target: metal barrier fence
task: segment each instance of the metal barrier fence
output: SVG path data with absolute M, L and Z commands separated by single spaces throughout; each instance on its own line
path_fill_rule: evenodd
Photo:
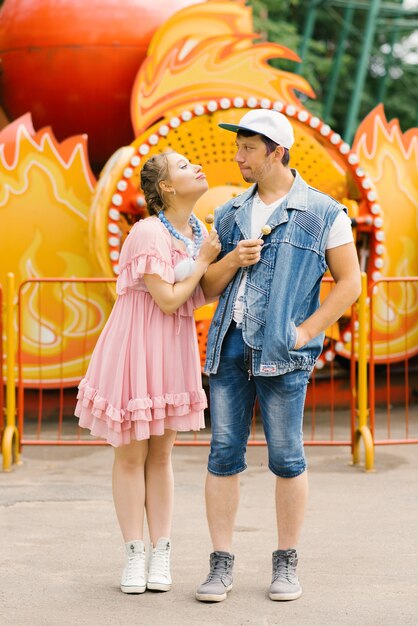
M 372 283 L 368 292 L 366 274 L 362 275 L 362 295 L 350 313 L 351 353 L 347 359 L 334 362 L 332 350 L 325 352 L 327 367 L 313 372 L 308 389 L 305 414 L 305 444 L 309 446 L 351 446 L 354 463 L 359 461 L 359 442 L 363 440 L 366 450 L 366 470 L 373 467 L 373 445 L 418 443 L 418 416 L 415 404 L 418 393 L 418 358 L 413 352 L 417 345 L 416 336 L 418 329 L 418 277 L 384 278 Z M 17 401 L 18 429 L 15 425 L 15 408 L 14 277 L 9 273 L 6 293 L 7 375 L 7 420 L 1 415 L 3 466 L 8 468 L 12 454 L 17 463 L 20 445 L 107 445 L 104 441 L 91 438 L 87 431 L 79 428 L 73 413 L 75 405 L 76 385 L 86 371 L 92 346 L 87 340 L 90 330 L 88 314 L 85 319 L 84 344 L 88 349 L 78 356 L 79 372 L 73 381 L 60 379 L 53 389 L 42 383 L 44 359 L 41 336 L 36 337 L 35 327 L 41 333 L 43 314 L 49 309 L 51 298 L 48 288 L 60 294 L 61 315 L 58 335 L 62 341 L 68 330 L 63 312 L 68 304 L 74 307 L 74 302 L 67 302 L 66 286 L 77 284 L 83 287 L 84 303 L 94 300 L 92 290 L 105 289 L 100 299 L 107 301 L 110 308 L 114 300 L 109 288 L 115 279 L 99 278 L 86 279 L 66 278 L 30 279 L 21 284 L 18 291 L 18 394 Z M 23 378 L 24 367 L 22 341 L 26 331 L 24 318 L 28 318 L 27 311 L 34 308 L 36 298 L 36 315 L 32 317 L 32 349 L 37 353 L 38 380 L 32 384 Z M 178 436 L 176 445 L 208 446 L 209 442 L 208 430 L 200 433 L 185 433 Z M 264 435 L 255 409 L 249 445 L 265 445 Z M 197 331 L 202 362 L 205 356 L 208 321 L 197 322 Z M 393 292 L 402 302 L 401 315 L 395 320 L 399 327 L 394 330 L 394 318 L 391 300 Z M 61 349 L 62 367 L 68 357 Z M 3 292 L 0 285 L 0 304 L 3 309 Z M 333 279 L 325 278 L 324 283 L 331 283 L 328 288 L 332 288 Z M 392 356 L 392 360 L 382 357 L 382 352 Z M 0 332 L 0 354 L 4 351 Z M 3 405 L 4 394 L 2 385 L 0 400 Z M 107 320 L 103 315 L 102 327 Z M 404 355 L 402 363 L 398 354 Z M 96 328 L 96 336 L 102 328 Z
M 7 280 L 6 303 L 5 312 L 7 345 L 6 350 L 6 405 L 5 420 L 3 420 L 1 435 L 1 448 L 3 460 L 3 469 L 9 472 L 12 462 L 19 464 L 19 434 L 16 425 L 15 413 L 16 405 L 15 364 L 15 334 L 14 299 L 15 295 L 14 276 L 12 273 L 7 273 Z
M 107 321 L 105 315 L 99 328 L 96 319 L 89 319 L 88 313 L 90 306 L 99 300 L 107 302 L 109 310 L 113 300 L 109 287 L 117 281 L 113 278 L 42 278 L 25 280 L 18 288 L 18 348 L 17 352 L 18 380 L 17 414 L 21 445 L 106 445 L 106 442 L 86 436 L 86 431 L 78 427 L 73 413 L 75 407 L 76 391 L 75 387 L 86 371 L 88 363 L 88 338 L 94 326 L 97 335 Z M 65 318 L 66 307 L 74 308 L 74 292 L 68 292 L 67 286 L 82 286 L 83 292 L 82 297 L 84 308 L 87 312 L 83 333 L 79 334 L 82 352 L 76 355 L 76 359 L 79 364 L 78 380 L 58 380 L 52 389 L 42 381 L 45 356 L 41 339 L 42 327 L 46 328 L 49 303 L 55 298 L 60 300 L 55 313 L 57 328 L 57 341 L 61 347 L 59 353 L 61 361 L 57 371 L 63 370 L 66 357 L 65 348 L 68 330 Z M 36 322 L 32 335 L 38 333 L 36 344 L 37 355 L 32 356 L 37 379 L 36 383 L 25 381 L 22 343 L 26 332 L 23 314 L 28 306 L 28 300 L 36 310 Z
M 75 283 L 83 287 L 85 304 L 94 296 L 97 296 L 97 288 L 108 290 L 110 283 L 114 283 L 116 279 L 66 279 L 51 278 L 47 279 L 30 279 L 21 284 L 18 291 L 18 399 L 17 403 L 18 425 L 21 445 L 106 445 L 103 440 L 92 438 L 87 431 L 78 427 L 73 413 L 75 406 L 76 384 L 60 383 L 57 388 L 51 389 L 44 385 L 42 371 L 44 358 L 41 337 L 35 346 L 38 353 L 35 359 L 38 369 L 36 385 L 31 385 L 23 378 L 22 340 L 27 332 L 23 314 L 29 302 L 36 303 L 38 333 L 43 325 L 43 315 L 47 314 L 53 291 L 56 299 L 58 293 L 62 299 L 60 306 L 63 312 L 67 304 L 67 286 Z M 356 386 L 356 367 L 354 355 L 354 331 L 356 311 L 353 305 L 351 312 L 351 329 L 352 343 L 351 358 L 343 365 L 336 363 L 332 351 L 324 369 L 314 371 L 308 387 L 305 416 L 305 444 L 312 446 L 351 446 L 355 429 L 356 411 L 354 390 Z M 176 446 L 207 446 L 210 442 L 210 434 L 207 429 L 198 433 L 184 433 L 177 435 Z M 256 446 L 266 445 L 256 407 L 249 443 Z M 197 328 L 201 357 L 203 361 L 206 347 L 207 322 L 197 322 Z M 79 379 L 83 377 L 88 364 L 88 355 L 79 355 L 80 366 Z M 61 314 L 58 334 L 63 341 L 66 333 L 64 312 Z M 333 279 L 325 278 L 323 283 L 329 283 L 328 289 L 333 287 Z M 210 411 L 207 411 L 206 422 L 210 426 Z M 86 320 L 85 335 L 89 334 L 88 320 Z M 63 350 L 60 358 L 65 359 Z
M 1 375 L 2 379 L 0 387 L 0 448 L 3 434 L 5 421 L 4 384 L 5 377 L 4 374 L 5 368 L 3 346 L 3 288 L 0 283 L 0 349 L 1 371 Z
M 418 277 L 398 277 L 394 278 L 382 278 L 372 283 L 369 288 L 370 308 L 370 358 L 369 379 L 370 427 L 375 445 L 418 443 L 418 356 L 413 354 L 414 345 L 416 351 L 418 328 Z M 386 364 L 379 364 L 377 349 L 386 354 L 404 354 L 403 361 L 399 356 L 392 364 L 388 358 Z M 398 315 L 394 315 L 394 300 L 397 304 Z

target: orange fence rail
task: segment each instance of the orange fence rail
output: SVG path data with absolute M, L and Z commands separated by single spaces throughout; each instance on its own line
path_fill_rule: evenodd
M 41 333 L 43 324 L 46 320 L 52 292 L 57 296 L 57 286 L 60 286 L 61 304 L 62 312 L 59 331 L 60 339 L 64 338 L 66 331 L 64 319 L 64 311 L 66 303 L 66 286 L 78 283 L 84 287 L 84 302 L 88 305 L 93 299 L 101 289 L 101 299 L 108 302 L 110 308 L 113 299 L 109 288 L 117 279 L 108 278 L 41 278 L 25 280 L 19 287 L 18 294 L 18 348 L 17 353 L 18 375 L 18 392 L 17 405 L 18 427 L 21 445 L 107 445 L 104 441 L 94 439 L 76 425 L 74 414 L 77 381 L 71 382 L 61 380 L 51 389 L 43 383 L 43 370 L 45 355 L 41 338 L 36 342 L 37 380 L 35 385 L 24 380 L 24 368 L 22 342 L 27 332 L 23 314 L 29 300 L 36 298 L 37 317 L 34 334 Z M 97 321 L 89 320 L 87 316 L 84 332 L 84 353 L 78 355 L 79 369 L 79 380 L 83 377 L 88 365 L 87 338 L 92 326 Z M 64 365 L 64 354 L 61 350 L 61 365 Z M 103 318 L 102 328 L 106 322 L 106 317 Z
M 3 289 L 0 283 L 0 349 L 1 369 L 1 373 L 2 379 L 0 387 L 0 448 L 3 434 L 5 422 L 5 404 L 4 385 L 5 381 L 4 364 L 3 339 Z
M 92 438 L 86 430 L 79 428 L 73 414 L 76 400 L 76 382 L 71 385 L 62 381 L 52 389 L 43 384 L 43 349 L 41 340 L 36 345 L 37 354 L 38 382 L 34 386 L 24 380 L 22 341 L 27 331 L 23 314 L 29 300 L 33 302 L 36 296 L 38 320 L 38 328 L 42 326 L 42 316 L 47 314 L 52 288 L 57 295 L 57 285 L 61 287 L 59 292 L 62 296 L 62 309 L 66 308 L 66 284 L 80 283 L 85 290 L 85 300 L 94 295 L 97 289 L 107 289 L 116 279 L 75 278 L 71 279 L 49 278 L 45 279 L 30 279 L 21 284 L 18 291 L 18 388 L 17 411 L 21 445 L 106 445 L 103 440 Z M 356 411 L 355 403 L 356 367 L 354 352 L 354 333 L 355 307 L 351 308 L 351 320 L 352 352 L 351 360 L 343 360 L 339 363 L 334 360 L 335 354 L 329 348 L 323 361 L 324 369 L 314 371 L 308 388 L 305 417 L 305 444 L 312 446 L 351 446 L 355 427 Z M 199 433 L 183 433 L 178 436 L 176 446 L 209 446 L 211 434 L 206 430 Z M 249 445 L 265 446 L 265 439 L 256 410 L 254 416 Z M 196 322 L 201 358 L 203 363 L 206 349 L 207 332 L 210 321 Z M 83 377 L 88 364 L 88 354 L 80 357 L 79 380 Z M 60 333 L 65 334 L 64 316 L 62 316 Z M 334 284 L 331 278 L 325 278 L 323 283 L 330 283 L 328 290 Z M 207 410 L 206 423 L 210 427 L 210 410 Z M 85 331 L 86 335 L 89 331 L 87 319 Z M 204 376 L 205 387 L 208 382 Z
M 418 277 L 397 277 L 395 278 L 382 278 L 372 283 L 369 288 L 370 308 L 370 357 L 369 378 L 370 426 L 375 445 L 402 444 L 418 443 L 418 365 L 417 344 L 418 322 Z M 379 363 L 377 351 L 378 345 L 380 350 L 389 354 L 399 353 L 404 356 L 383 364 Z M 394 318 L 392 303 L 395 298 L 402 303 L 402 315 Z
M 359 433 L 366 428 L 369 436 L 366 469 L 371 469 L 373 462 L 373 445 L 418 443 L 417 383 L 418 359 L 416 334 L 418 330 L 418 277 L 384 278 L 371 284 L 367 292 L 367 277 L 362 275 L 363 290 L 359 302 L 346 313 L 345 341 L 347 331 L 351 336 L 351 352 L 345 347 L 345 358 L 338 358 L 333 349 L 338 338 L 332 329 L 321 359 L 323 369 L 315 368 L 308 389 L 305 414 L 305 446 L 351 446 L 354 464 L 359 461 Z M 108 445 L 102 440 L 92 438 L 86 430 L 79 428 L 73 413 L 76 401 L 76 386 L 85 373 L 94 343 L 90 334 L 92 323 L 87 313 L 79 334 L 84 335 L 84 351 L 77 359 L 79 370 L 73 379 L 59 378 L 52 388 L 43 371 L 46 360 L 40 329 L 46 327 L 51 299 L 49 288 L 60 294 L 61 301 L 58 306 L 63 312 L 68 304 L 66 286 L 78 282 L 84 290 L 84 301 L 89 303 L 91 299 L 105 303 L 109 312 L 113 302 L 114 278 L 46 278 L 26 280 L 18 289 L 18 328 L 17 347 L 18 381 L 16 442 L 21 445 Z M 198 433 L 184 433 L 178 436 L 176 445 L 208 446 L 210 441 L 209 430 Z M 264 446 L 265 441 L 256 406 L 249 445 Z M 201 360 L 204 361 L 209 320 L 196 322 Z M 402 313 L 397 320 L 397 332 L 393 331 L 393 309 L 389 306 L 394 289 L 397 303 L 402 294 Z M 39 370 L 36 382 L 24 378 L 28 344 L 31 348 L 31 367 Z M 8 292 L 10 333 L 13 337 L 13 307 L 14 287 L 11 282 Z M 8 372 L 14 373 L 14 343 L 8 341 Z M 57 339 L 65 337 L 69 328 L 62 313 Z M 325 293 L 334 286 L 332 279 L 324 278 Z M 63 349 L 61 356 L 63 370 L 69 355 Z M 95 336 L 102 330 L 96 319 Z M 0 425 L 4 431 L 5 420 L 2 413 Z M 207 413 L 207 425 L 210 426 L 210 407 Z M 0 332 L 0 355 L 4 349 Z M 0 306 L 4 298 L 0 285 Z M 103 315 L 101 326 L 106 323 L 107 315 Z M 377 306 L 383 310 L 376 318 Z M 385 358 L 385 343 L 390 358 Z M 95 292 L 105 290 L 99 298 Z M 14 407 L 14 394 L 9 407 Z M 393 348 L 397 340 L 398 354 Z M 1 402 L 5 399 L 2 389 Z M 26 325 L 31 325 L 29 334 Z

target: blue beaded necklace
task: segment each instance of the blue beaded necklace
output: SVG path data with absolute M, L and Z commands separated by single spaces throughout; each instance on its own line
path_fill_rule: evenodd
M 170 234 L 184 243 L 189 257 L 195 259 L 198 254 L 203 241 L 202 229 L 198 220 L 193 214 L 190 216 L 189 223 L 192 229 L 194 239 L 192 240 L 183 235 L 177 231 L 167 219 L 163 211 L 159 211 L 158 217 L 170 233 Z

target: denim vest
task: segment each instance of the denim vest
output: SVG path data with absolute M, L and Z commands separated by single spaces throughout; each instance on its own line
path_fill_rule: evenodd
M 296 351 L 296 328 L 319 307 L 319 296 L 321 280 L 326 269 L 325 250 L 330 228 L 340 210 L 347 210 L 333 198 L 309 186 L 296 171 L 292 170 L 295 180 L 286 198 L 274 211 L 267 222 L 272 228 L 271 234 L 264 236 L 260 262 L 252 266 L 240 269 L 221 295 L 209 330 L 205 366 L 205 374 L 216 374 L 219 365 L 222 343 L 233 317 L 233 308 L 242 274 L 246 271 L 247 277 L 243 301 L 244 308 L 242 329 L 244 341 L 250 349 L 249 371 L 256 376 L 276 376 L 296 369 L 311 370 L 322 350 L 324 332 Z M 241 239 L 250 239 L 252 201 L 256 189 L 254 185 L 216 210 L 214 225 L 219 235 L 222 247 L 219 259 L 233 250 Z

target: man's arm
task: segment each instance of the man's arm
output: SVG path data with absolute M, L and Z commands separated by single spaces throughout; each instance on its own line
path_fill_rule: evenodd
M 260 260 L 261 248 L 263 241 L 259 239 L 250 239 L 248 240 L 241 240 L 233 251 L 224 256 L 220 261 L 211 264 L 208 268 L 200 283 L 206 298 L 216 298 L 221 294 L 233 278 L 240 267 L 245 267 L 256 264 Z
M 335 283 L 329 294 L 318 309 L 297 328 L 297 338 L 295 349 L 299 349 L 338 320 L 347 308 L 359 297 L 361 289 L 361 277 L 357 254 L 354 243 L 349 243 L 330 249 L 326 252 L 327 263 Z

